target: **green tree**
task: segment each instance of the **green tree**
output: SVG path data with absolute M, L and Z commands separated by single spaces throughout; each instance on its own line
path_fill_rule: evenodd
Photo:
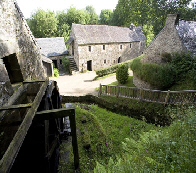
M 55 18 L 55 13 L 51 11 L 45 11 L 41 9 L 38 9 L 31 17 L 28 21 L 27 19 L 28 24 L 31 29 L 32 32 L 34 36 L 38 38 L 47 37 L 51 37 L 55 36 L 57 30 L 57 26 L 58 22 L 57 18 Z
M 87 24 L 97 24 L 98 22 L 98 15 L 96 13 L 94 8 L 92 7 L 94 6 L 86 6 L 86 12 L 88 16 L 89 14 L 89 18 L 90 18 Z
M 72 7 L 68 9 L 66 16 L 66 22 L 71 28 L 72 23 L 85 24 L 86 24 L 90 21 L 90 17 L 89 14 L 82 10 L 77 10 L 76 8 Z
M 113 12 L 109 9 L 105 9 L 101 10 L 99 22 L 99 24 L 104 24 L 109 25 L 111 22 L 111 20 Z

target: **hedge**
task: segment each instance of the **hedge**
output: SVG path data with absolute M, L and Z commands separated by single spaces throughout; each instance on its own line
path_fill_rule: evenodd
M 103 68 L 95 71 L 97 76 L 100 77 L 110 74 L 115 73 L 119 66 L 123 64 L 124 64 L 125 66 L 126 64 L 129 69 L 131 64 L 133 60 L 134 59 L 130 60 L 129 60 L 125 62 L 124 62 L 114 65 L 113 65 L 109 67 Z

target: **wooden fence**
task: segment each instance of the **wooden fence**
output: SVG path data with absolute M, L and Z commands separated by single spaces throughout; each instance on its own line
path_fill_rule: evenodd
M 112 85 L 101 85 L 100 83 L 99 94 L 100 95 L 108 95 L 112 96 L 129 98 L 134 99 L 141 100 L 139 101 L 154 102 L 164 104 L 184 104 L 182 103 L 195 104 L 196 102 L 196 90 L 190 90 L 176 91 L 172 91 L 168 90 L 168 91 L 155 90 L 145 89 L 141 89 L 133 87 L 116 86 Z

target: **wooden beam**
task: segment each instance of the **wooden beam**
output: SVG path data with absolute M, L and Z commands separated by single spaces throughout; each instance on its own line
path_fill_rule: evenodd
M 21 146 L 28 131 L 32 123 L 32 121 L 38 108 L 43 96 L 44 96 L 45 92 L 49 82 L 47 79 L 42 85 L 34 100 L 31 107 L 28 111 L 23 121 L 15 135 L 8 148 L 0 161 L 0 172 L 5 173 L 9 172 L 19 151 Z
M 74 162 L 75 170 L 79 168 L 79 157 L 78 146 L 77 139 L 76 126 L 75 113 L 75 109 L 74 112 L 72 116 L 69 116 L 70 122 L 71 131 L 72 139 L 72 144 L 74 156 Z
M 5 110 L 17 109 L 24 108 L 31 108 L 32 103 L 27 103 L 29 104 L 25 104 L 13 105 L 0 107 L 0 111 Z
M 75 112 L 75 108 L 71 107 L 72 108 L 62 108 L 58 109 L 46 110 L 38 112 L 36 112 L 36 116 L 34 117 L 34 121 L 47 120 L 55 119 L 60 118 L 62 118 L 68 116 L 73 116 L 73 115 Z
M 48 153 L 47 152 L 46 158 L 49 160 L 51 158 L 54 151 L 58 143 L 59 139 L 58 137 L 55 137 L 54 141 L 53 141 Z
M 23 81 L 24 85 L 26 83 L 32 83 L 45 82 L 45 80 L 32 80 L 30 81 L 26 80 L 28 81 Z

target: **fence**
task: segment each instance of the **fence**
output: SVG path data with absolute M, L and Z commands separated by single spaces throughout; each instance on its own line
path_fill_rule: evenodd
M 99 94 L 100 95 L 108 95 L 112 96 L 129 98 L 134 99 L 141 100 L 139 101 L 154 102 L 164 104 L 178 104 L 187 103 L 192 104 L 196 103 L 196 90 L 190 90 L 176 91 L 172 91 L 168 90 L 168 91 L 155 90 L 145 89 L 141 89 L 133 87 L 116 86 L 110 85 L 101 85 L 100 83 Z

